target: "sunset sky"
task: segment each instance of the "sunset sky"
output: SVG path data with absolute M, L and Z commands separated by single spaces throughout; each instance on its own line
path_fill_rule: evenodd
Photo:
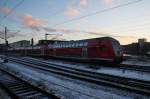
M 33 37 L 36 42 L 40 39 L 44 39 L 44 33 L 54 34 L 58 34 L 49 36 L 49 39 L 55 38 L 57 39 L 74 40 L 90 38 L 101 37 L 106 36 L 110 36 L 120 41 L 121 44 L 128 44 L 133 42 L 137 42 L 137 38 L 145 38 L 150 42 L 150 0 L 23 0 L 0 0 L 0 37 L 3 37 L 4 27 L 7 26 L 8 30 L 9 42 L 12 42 L 20 40 L 29 40 Z M 4 39 L 0 39 L 0 43 L 3 43 Z

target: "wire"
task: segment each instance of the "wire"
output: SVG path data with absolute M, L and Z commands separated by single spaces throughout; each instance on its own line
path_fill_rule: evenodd
M 9 16 L 14 10 L 24 2 L 24 0 L 22 0 L 14 6 L 10 12 L 3 17 L 2 18 L 0 21 L 0 25 L 1 24 L 3 20 Z
M 53 25 L 54 27 L 60 25 L 74 21 L 78 20 L 91 16 L 101 13 L 105 12 L 119 8 L 127 6 L 133 4 L 143 1 L 144 0 L 137 0 L 130 2 L 123 4 L 122 4 L 112 7 L 98 11 L 97 11 L 93 13 L 88 14 L 80 17 L 75 18 L 65 21 L 64 22 Z

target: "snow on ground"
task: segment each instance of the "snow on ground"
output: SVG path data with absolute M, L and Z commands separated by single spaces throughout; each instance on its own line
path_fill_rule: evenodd
M 101 67 L 96 69 L 88 68 L 83 64 L 76 64 L 78 63 L 74 64 L 68 64 L 60 61 L 59 63 L 57 60 L 57 64 L 64 66 L 71 67 L 75 68 L 82 69 L 90 71 L 94 71 L 95 72 L 109 74 L 118 76 L 132 78 L 144 80 L 150 81 L 150 73 L 137 71 L 130 70 L 120 69 L 108 67 Z M 40 59 L 40 61 L 43 61 L 49 63 L 55 63 L 56 65 L 55 61 L 44 60 Z M 37 59 L 28 57 L 26 58 L 37 60 L 39 61 L 39 59 Z
M 122 63 L 125 64 L 137 65 L 144 66 L 150 66 L 150 57 L 145 56 L 141 56 L 129 55 L 131 56 L 127 56 L 129 57 Z
M 98 87 L 96 84 L 95 87 L 90 87 L 85 84 L 79 83 L 77 83 L 72 81 L 61 79 L 59 78 L 46 73 L 40 72 L 34 69 L 34 70 L 26 66 L 18 64 L 10 63 L 5 63 L 5 66 L 1 65 L 0 68 L 7 69 L 12 72 L 15 72 L 16 75 L 20 75 L 20 77 L 28 79 L 32 79 L 32 82 L 38 82 L 38 85 L 43 86 L 44 86 L 45 90 L 50 90 L 57 94 L 58 95 L 62 97 L 60 98 L 67 99 L 134 99 L 138 97 L 139 99 L 143 98 L 148 99 L 148 97 L 146 97 L 139 95 L 135 94 L 127 93 L 120 91 L 118 92 L 123 92 L 119 94 L 114 91 L 106 91 L 101 89 L 101 87 Z
M 133 60 L 127 60 L 122 63 L 123 64 L 136 65 L 145 66 L 150 66 L 150 62 L 141 61 Z
M 133 78 L 143 80 L 150 81 L 150 73 L 148 73 L 136 71 L 133 72 L 132 70 L 127 70 L 123 69 L 125 70 L 121 69 L 115 69 L 111 68 L 111 69 L 102 68 L 98 70 L 97 71 L 97 72 L 102 73 L 114 75 L 123 77 L 121 76 L 125 77 L 130 78 Z

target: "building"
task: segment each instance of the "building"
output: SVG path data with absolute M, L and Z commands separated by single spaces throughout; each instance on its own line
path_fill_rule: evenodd
M 145 39 L 138 39 L 138 42 L 137 43 L 127 44 L 129 45 L 124 45 L 122 46 L 124 54 L 125 53 L 126 54 L 131 54 L 138 55 L 140 55 L 138 54 L 143 55 L 150 51 L 150 42 L 146 42 L 148 41 Z
M 9 47 L 13 48 L 22 47 L 27 47 L 31 46 L 30 43 L 30 41 L 26 40 L 22 40 L 20 41 L 14 42 L 9 44 Z

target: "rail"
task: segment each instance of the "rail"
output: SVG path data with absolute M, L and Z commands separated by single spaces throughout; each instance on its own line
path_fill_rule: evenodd
M 24 65 L 40 69 L 40 70 L 47 71 L 52 73 L 61 75 L 75 79 L 76 79 L 92 83 L 100 85 L 102 84 L 108 86 L 124 89 L 125 89 L 129 91 L 133 91 L 137 93 L 143 94 L 150 95 L 150 83 L 149 81 L 145 81 L 136 79 L 123 77 L 111 75 L 109 74 L 98 73 L 90 71 L 78 69 L 77 68 L 61 66 L 59 65 L 48 63 L 40 61 L 30 60 L 32 59 L 27 59 L 21 60 L 23 59 L 14 58 L 10 57 L 9 60 L 20 64 L 24 64 Z

